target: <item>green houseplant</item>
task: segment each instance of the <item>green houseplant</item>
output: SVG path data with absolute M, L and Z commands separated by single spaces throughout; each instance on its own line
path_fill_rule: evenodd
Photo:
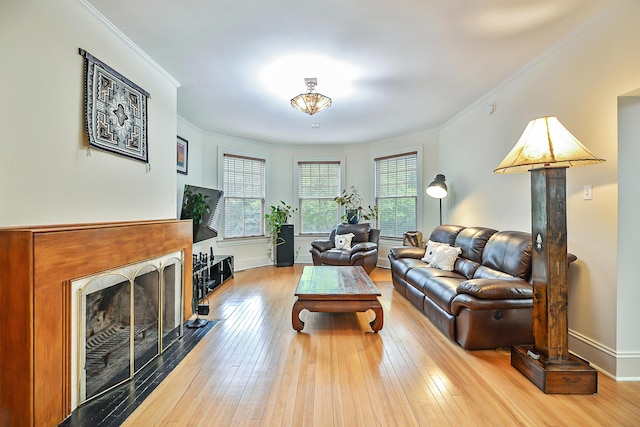
M 371 206 L 363 207 L 364 199 L 359 193 L 357 189 L 352 185 L 348 190 L 344 188 L 340 196 L 334 198 L 334 201 L 340 206 L 344 207 L 345 211 L 345 214 L 341 216 L 341 220 L 353 224 L 359 223 L 360 218 L 367 220 L 371 220 L 376 221 L 378 217 L 378 210 L 377 206 Z
M 289 219 L 297 209 L 287 204 L 282 199 L 278 205 L 270 207 L 271 211 L 265 214 L 265 224 L 269 239 L 271 244 L 269 250 L 270 258 L 277 258 L 277 247 L 286 243 L 286 241 L 281 233 L 282 227 L 287 224 Z M 278 262 L 278 260 L 274 259 L 274 261 Z
M 204 215 L 210 212 L 210 208 L 206 200 L 208 196 L 185 188 L 184 197 L 184 203 L 181 216 L 184 218 L 190 218 L 193 222 L 193 235 L 195 236 L 199 226 L 203 221 Z

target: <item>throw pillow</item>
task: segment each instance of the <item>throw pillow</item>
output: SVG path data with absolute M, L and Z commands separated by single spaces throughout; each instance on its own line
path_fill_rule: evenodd
M 422 261 L 429 263 L 431 262 L 434 253 L 436 248 L 442 246 L 447 247 L 451 246 L 449 244 L 440 242 L 436 242 L 429 240 L 427 243 L 424 258 L 423 256 Z
M 335 238 L 335 247 L 338 249 L 342 249 L 351 250 L 351 244 L 352 238 L 356 235 L 352 233 L 347 233 L 349 234 L 341 235 L 336 235 Z
M 449 271 L 453 271 L 454 266 L 457 258 L 461 252 L 461 248 L 457 247 L 451 247 L 439 246 L 435 250 L 431 261 L 429 265 L 430 267 L 437 268 L 441 270 Z

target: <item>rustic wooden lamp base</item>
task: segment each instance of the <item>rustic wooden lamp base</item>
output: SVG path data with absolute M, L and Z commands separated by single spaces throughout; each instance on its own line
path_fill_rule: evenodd
M 592 394 L 597 393 L 597 370 L 593 369 L 589 364 L 575 356 L 569 354 L 569 360 L 565 363 L 548 363 L 544 356 L 538 354 L 532 346 L 514 346 L 511 350 L 511 364 L 542 391 L 548 394 Z M 539 355 L 538 360 L 534 357 Z
M 529 171 L 531 175 L 532 264 L 531 279 L 533 290 L 533 345 L 511 347 L 511 364 L 545 393 L 566 394 L 592 394 L 597 392 L 597 371 L 591 368 L 588 363 L 570 354 L 568 347 L 568 295 L 567 272 L 568 267 L 566 201 L 566 168 L 605 162 L 591 153 L 554 117 L 546 116 L 530 121 L 515 146 L 494 171 L 500 173 L 517 173 Z

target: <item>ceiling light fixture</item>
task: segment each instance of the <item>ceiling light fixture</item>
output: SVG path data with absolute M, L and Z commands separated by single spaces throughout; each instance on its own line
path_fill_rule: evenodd
M 307 93 L 299 94 L 291 100 L 292 107 L 310 115 L 315 114 L 331 106 L 331 100 L 330 98 L 316 92 L 313 92 L 317 83 L 317 78 L 304 78 L 307 88 Z

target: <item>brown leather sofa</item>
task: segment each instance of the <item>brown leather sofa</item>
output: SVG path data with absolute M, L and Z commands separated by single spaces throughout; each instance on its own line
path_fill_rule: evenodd
M 352 224 L 342 223 L 332 230 L 328 239 L 320 239 L 312 241 L 310 250 L 314 266 L 315 265 L 354 266 L 361 265 L 368 274 L 376 267 L 378 257 L 378 248 L 380 231 L 377 229 L 373 229 L 369 223 L 357 224 Z M 353 232 L 350 250 L 338 249 L 335 246 L 335 235 L 346 235 Z
M 461 252 L 456 260 L 452 272 L 438 269 L 421 260 L 425 255 L 425 249 L 413 247 L 397 247 L 390 250 L 389 258 L 391 265 L 392 279 L 395 289 L 421 311 L 448 337 L 467 350 L 505 347 L 533 342 L 532 323 L 532 287 L 530 283 L 532 246 L 532 239 L 529 233 L 514 231 L 499 231 L 482 227 L 465 227 L 453 225 L 442 225 L 435 228 L 428 239 L 461 248 Z

